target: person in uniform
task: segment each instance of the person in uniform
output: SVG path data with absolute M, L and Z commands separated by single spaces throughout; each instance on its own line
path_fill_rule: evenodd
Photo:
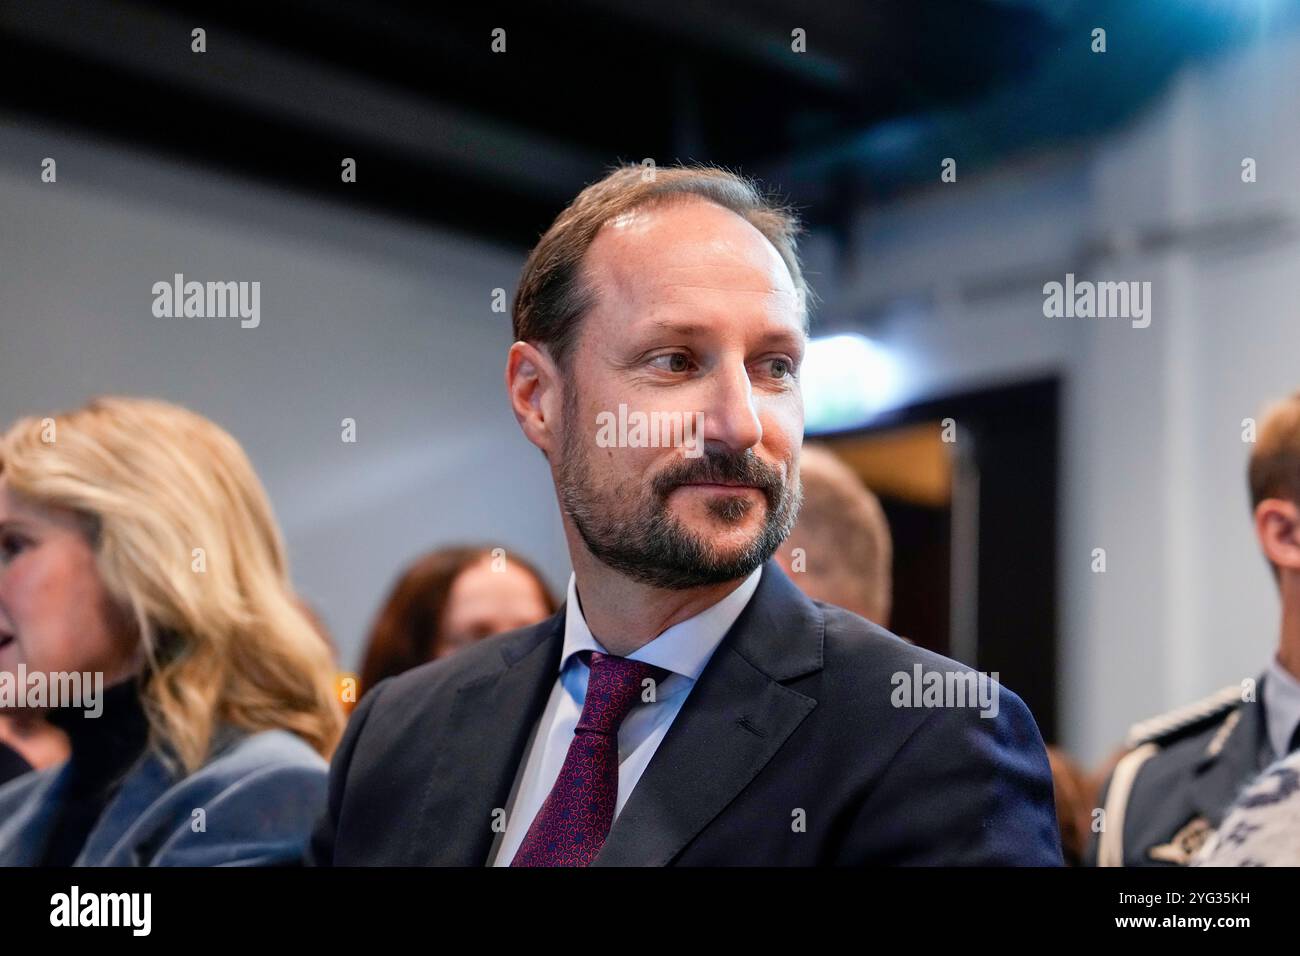
M 1300 392 L 1274 405 L 1263 419 L 1248 469 L 1256 535 L 1278 583 L 1282 610 L 1278 650 L 1262 675 L 1231 685 L 1201 701 L 1133 726 L 1126 741 L 1128 752 L 1118 761 L 1103 788 L 1099 805 L 1104 810 L 1089 845 L 1087 862 L 1101 866 L 1186 865 L 1218 828 L 1239 791 L 1277 759 L 1300 748 Z

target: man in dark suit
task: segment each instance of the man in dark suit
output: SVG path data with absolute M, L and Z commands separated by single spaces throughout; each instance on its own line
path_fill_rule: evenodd
M 333 762 L 329 808 L 312 841 L 315 861 L 334 864 L 565 865 L 1059 864 L 1060 856 L 1048 762 L 1035 723 L 1020 700 L 982 675 L 906 643 L 860 617 L 802 596 L 771 558 L 797 518 L 803 410 L 798 374 L 806 340 L 806 293 L 794 243 L 796 223 L 739 177 L 713 169 L 644 169 L 618 169 L 583 192 L 546 233 L 527 261 L 518 294 L 506 381 L 515 418 L 551 466 L 574 570 L 565 607 L 546 623 L 500 636 L 379 685 L 362 699 Z

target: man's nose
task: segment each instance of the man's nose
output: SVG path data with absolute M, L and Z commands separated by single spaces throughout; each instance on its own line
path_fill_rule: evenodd
M 714 373 L 709 384 L 708 401 L 705 408 L 704 435 L 705 443 L 723 447 L 730 452 L 740 452 L 758 445 L 762 438 L 763 430 L 754 400 L 752 385 L 747 368 L 743 363 L 728 364 Z

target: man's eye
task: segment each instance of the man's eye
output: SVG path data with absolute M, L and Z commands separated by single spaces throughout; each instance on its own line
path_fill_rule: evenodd
M 658 356 L 650 361 L 653 366 L 661 370 L 676 373 L 681 373 L 689 370 L 691 365 L 689 357 L 684 353 L 678 352 Z
M 793 375 L 794 370 L 791 362 L 782 358 L 775 358 L 768 361 L 774 378 L 782 379 Z

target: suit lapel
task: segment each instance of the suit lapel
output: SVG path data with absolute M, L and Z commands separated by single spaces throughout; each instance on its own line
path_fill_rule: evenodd
M 768 561 L 754 597 L 714 653 L 618 817 L 593 865 L 603 866 L 660 866 L 668 863 L 754 779 L 816 705 L 817 701 L 785 686 L 781 683 L 822 668 L 824 622 L 820 611 L 798 591 L 774 562 Z
M 481 866 L 486 863 L 494 835 L 492 828 L 494 810 L 505 808 L 529 740 L 558 675 L 564 628 L 564 609 L 514 642 L 503 645 L 500 658 L 478 672 L 467 675 L 457 690 L 447 724 L 438 730 L 442 744 L 424 795 L 419 837 L 411 842 L 411 864 Z

